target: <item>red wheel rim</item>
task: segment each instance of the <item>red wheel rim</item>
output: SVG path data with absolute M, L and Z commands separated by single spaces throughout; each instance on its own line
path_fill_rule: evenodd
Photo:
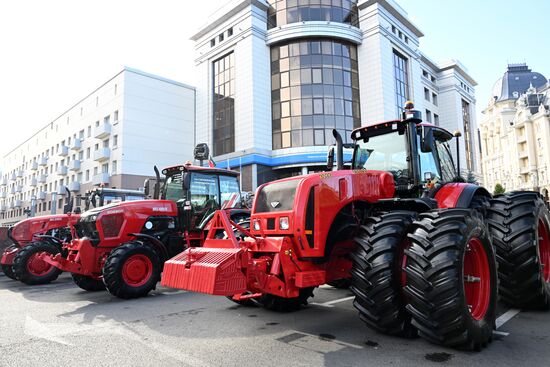
M 140 254 L 136 254 L 127 259 L 123 266 L 122 272 L 122 276 L 125 283 L 129 285 L 134 287 L 138 287 L 143 285 L 147 283 L 151 276 L 153 272 L 153 265 L 151 261 L 147 256 Z
M 40 259 L 38 256 L 38 252 L 30 256 L 27 262 L 27 270 L 31 275 L 36 276 L 43 276 L 49 273 L 53 268 L 53 266 Z
M 541 270 L 543 278 L 546 283 L 550 283 L 550 237 L 547 225 L 543 219 L 540 219 L 538 226 L 538 243 L 539 253 L 541 265 Z
M 480 239 L 473 237 L 468 243 L 464 254 L 463 271 L 463 282 L 467 305 L 471 315 L 475 320 L 479 320 L 483 319 L 488 309 L 489 305 L 491 290 L 491 283 L 488 258 L 484 247 Z

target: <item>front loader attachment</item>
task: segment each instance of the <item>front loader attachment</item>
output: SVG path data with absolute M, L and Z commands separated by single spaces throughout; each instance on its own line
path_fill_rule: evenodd
M 164 286 L 215 295 L 228 296 L 245 292 L 247 288 L 247 279 L 242 269 L 247 267 L 248 259 L 245 246 L 241 246 L 234 234 L 234 228 L 244 229 L 230 220 L 226 211 L 221 210 L 216 212 L 210 223 L 209 233 L 202 248 L 190 248 L 166 262 L 164 266 L 161 283 Z M 225 233 L 225 239 L 219 239 L 219 233 Z

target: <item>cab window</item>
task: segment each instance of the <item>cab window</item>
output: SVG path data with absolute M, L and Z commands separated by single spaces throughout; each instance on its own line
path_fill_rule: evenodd
M 220 183 L 221 205 L 222 208 L 234 208 L 239 206 L 241 199 L 240 190 L 238 181 L 236 177 L 228 176 L 219 176 Z
M 176 202 L 181 199 L 183 199 L 183 177 L 182 173 L 178 173 L 170 176 L 166 178 L 165 193 L 165 199 L 170 200 Z
M 454 164 L 450 148 L 448 141 L 443 141 L 436 139 L 436 147 L 438 155 L 440 160 L 441 170 L 441 177 L 444 182 L 451 182 L 456 175 L 455 167 Z
M 219 206 L 218 180 L 216 175 L 205 174 L 201 173 L 192 173 L 190 185 L 190 200 L 195 209 L 199 211 L 213 209 Z

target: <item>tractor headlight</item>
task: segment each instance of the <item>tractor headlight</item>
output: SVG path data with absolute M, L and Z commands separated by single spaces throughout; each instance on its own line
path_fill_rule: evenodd
M 254 230 L 259 231 L 260 229 L 260 221 L 256 219 L 253 224 Z
M 289 218 L 287 217 L 280 217 L 279 220 L 279 228 L 282 230 L 288 230 L 289 228 Z

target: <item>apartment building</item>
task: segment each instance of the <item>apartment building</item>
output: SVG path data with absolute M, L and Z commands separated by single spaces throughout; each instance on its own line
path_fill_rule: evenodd
M 161 167 L 192 159 L 195 142 L 195 89 L 184 84 L 127 67 L 95 90 L 13 149 L 3 157 L 0 185 L 0 225 L 12 224 L 32 213 L 39 215 L 62 212 L 63 206 L 67 201 L 66 187 L 76 199 L 76 204 L 80 205 L 80 197 L 89 189 L 99 186 L 129 189 L 141 189 L 145 179 L 153 175 L 153 165 Z

